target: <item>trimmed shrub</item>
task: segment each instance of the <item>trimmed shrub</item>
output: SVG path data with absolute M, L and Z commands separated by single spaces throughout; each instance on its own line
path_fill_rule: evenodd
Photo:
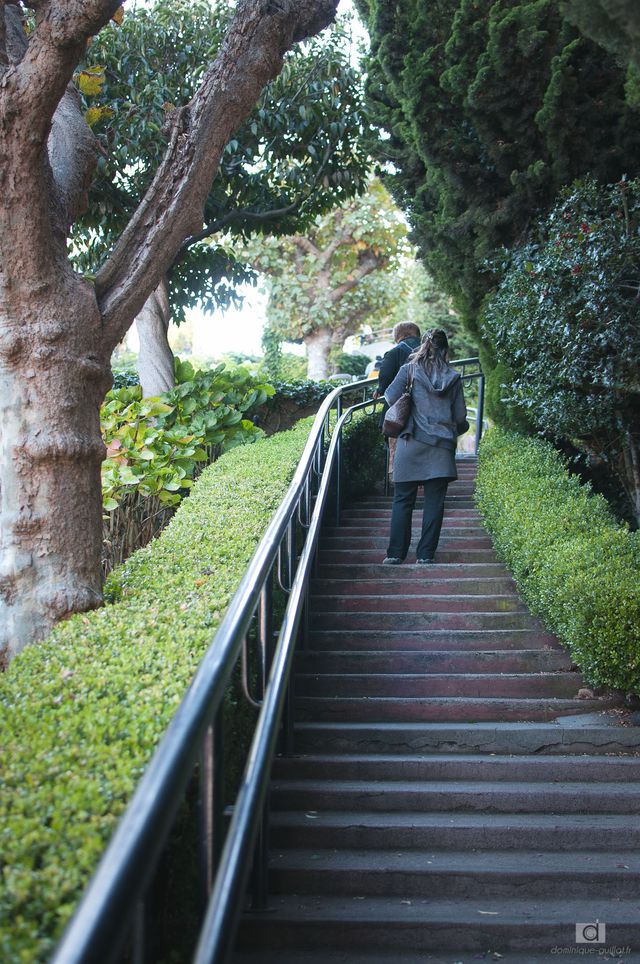
M 385 445 L 380 426 L 380 414 L 382 410 L 380 405 L 372 415 L 366 410 L 354 414 L 354 418 L 343 429 L 344 495 L 347 500 L 353 500 L 373 491 L 376 486 L 384 483 L 385 461 Z
M 141 775 L 186 690 L 275 508 L 279 505 L 308 436 L 309 423 L 301 423 L 291 431 L 232 450 L 206 469 L 161 536 L 112 573 L 107 586 L 112 605 L 60 624 L 48 640 L 23 652 L 0 679 L 0 753 L 3 763 L 0 778 L 0 960 L 29 963 L 46 960 L 65 925 Z M 227 757 L 233 750 L 234 732 L 227 732 Z
M 572 657 L 592 684 L 619 689 L 640 696 L 640 532 L 633 533 L 617 522 L 603 497 L 568 473 L 566 460 L 547 442 L 494 428 L 483 439 L 478 464 L 477 496 L 479 508 L 494 539 L 497 552 L 512 571 L 524 600 L 569 649 Z

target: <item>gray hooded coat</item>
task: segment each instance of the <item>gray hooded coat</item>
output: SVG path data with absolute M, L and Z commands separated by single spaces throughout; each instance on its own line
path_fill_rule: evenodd
M 400 369 L 396 377 L 384 394 L 388 405 L 394 404 L 406 389 L 411 368 L 414 375 L 413 382 L 411 415 L 398 442 L 394 464 L 394 478 L 395 482 L 423 481 L 433 478 L 457 479 L 455 459 L 457 437 L 468 429 L 465 400 L 459 372 L 447 365 L 442 370 L 428 374 L 422 366 L 409 362 Z

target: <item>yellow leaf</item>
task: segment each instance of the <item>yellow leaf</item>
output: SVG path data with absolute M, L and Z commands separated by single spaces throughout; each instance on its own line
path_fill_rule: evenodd
M 87 96 L 94 96 L 99 94 L 104 83 L 104 68 L 89 68 L 91 69 L 81 71 L 78 76 L 77 81 L 81 92 Z
M 90 107 L 85 113 L 85 119 L 88 125 L 92 127 L 99 121 L 113 116 L 114 112 L 110 107 Z
M 119 27 L 121 25 L 124 17 L 124 6 L 121 5 L 115 12 L 112 19 Z

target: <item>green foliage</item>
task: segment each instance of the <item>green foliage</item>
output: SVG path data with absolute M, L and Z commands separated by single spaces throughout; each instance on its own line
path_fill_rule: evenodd
M 331 362 L 333 370 L 337 373 L 345 373 L 360 378 L 364 378 L 366 368 L 370 360 L 366 355 L 349 353 L 339 350 L 333 352 L 331 356 Z
M 133 369 L 127 368 L 113 369 L 113 382 L 112 389 L 115 390 L 139 385 L 139 374 Z
M 384 481 L 385 463 L 385 447 L 380 428 L 380 414 L 381 408 L 377 407 L 372 414 L 367 410 L 355 413 L 353 418 L 343 429 L 343 473 L 344 495 L 347 500 L 353 500 L 371 494 L 379 484 Z
M 439 286 L 451 295 L 468 324 L 474 324 L 481 300 L 495 279 L 481 269 L 487 257 L 500 248 L 518 243 L 540 212 L 551 208 L 561 187 L 589 172 L 605 182 L 636 172 L 640 150 L 640 115 L 625 99 L 625 71 L 612 56 L 577 32 L 562 16 L 556 0 L 408 0 L 394 5 L 382 0 L 358 0 L 372 39 L 367 96 L 375 120 L 384 132 L 371 147 L 386 172 L 385 182 L 399 205 L 406 211 L 422 258 Z
M 623 63 L 631 63 L 640 68 L 640 8 L 635 0 L 562 0 L 562 11 L 570 21 L 578 26 L 584 35 L 599 43 L 613 54 Z
M 359 135 L 366 121 L 358 72 L 351 66 L 344 22 L 286 55 L 281 74 L 263 91 L 251 116 L 225 148 L 217 175 L 205 206 L 204 222 L 218 232 L 215 242 L 197 242 L 174 263 L 170 279 L 173 320 L 180 322 L 185 308 L 198 302 L 207 310 L 236 301 L 235 286 L 252 277 L 252 271 L 235 259 L 229 239 L 220 236 L 221 227 L 243 238 L 257 231 L 284 233 L 297 230 L 311 218 L 359 191 L 370 162 Z M 103 70 L 104 83 L 89 98 L 90 109 L 99 112 L 93 127 L 104 149 L 90 197 L 89 209 L 73 230 L 78 266 L 93 273 L 118 237 L 150 183 L 166 148 L 165 125 L 172 111 L 188 103 L 217 52 L 236 6 L 227 0 L 156 0 L 127 13 L 120 26 L 108 25 L 92 40 L 84 70 Z M 282 213 L 261 223 L 251 216 L 276 210 Z
M 270 386 L 255 378 L 244 368 L 227 369 L 223 363 L 211 369 L 195 370 L 190 362 L 175 360 L 176 386 L 157 398 L 143 399 L 140 385 L 112 390 L 107 396 L 101 410 L 101 423 L 108 454 L 102 469 L 103 503 L 107 513 L 115 510 L 127 492 L 135 492 L 143 497 L 156 496 L 163 505 L 173 506 L 179 503 L 193 483 L 199 463 L 210 462 L 217 453 L 238 443 L 254 440 L 261 433 L 245 416 L 263 403 L 274 392 Z
M 47 960 L 158 742 L 184 694 L 270 518 L 282 498 L 308 436 L 309 423 L 301 423 L 294 430 L 230 451 L 206 470 L 159 539 L 133 556 L 109 578 L 108 592 L 118 603 L 60 624 L 48 640 L 23 652 L 0 679 L 0 810 L 0 960 L 8 962 L 38 962 Z M 229 697 L 227 747 L 232 756 L 237 740 L 233 722 L 241 711 Z
M 294 402 L 298 407 L 303 408 L 320 402 L 336 387 L 328 381 L 297 380 L 284 382 L 275 380 L 272 384 L 275 393 L 267 402 L 267 407 L 277 407 L 283 399 Z
M 346 337 L 356 332 L 364 321 L 374 325 L 383 322 L 405 293 L 405 279 L 401 270 L 403 259 L 408 260 L 411 252 L 402 216 L 378 181 L 371 181 L 365 194 L 338 207 L 316 219 L 303 236 L 265 239 L 250 246 L 249 252 L 256 268 L 269 278 L 268 326 L 281 340 L 306 341 L 322 329 L 332 332 L 335 344 L 341 347 Z
M 640 624 L 640 532 L 632 533 L 615 521 L 604 499 L 567 472 L 563 459 L 549 443 L 493 428 L 481 442 L 477 486 L 478 504 L 500 555 L 513 573 L 523 598 L 565 645 L 591 683 L 640 695 L 640 648 L 637 635 Z
M 634 444 L 639 445 L 640 404 L 638 298 L 640 287 L 640 181 L 623 182 L 603 188 L 590 178 L 564 191 L 558 204 L 538 227 L 539 242 L 517 248 L 500 268 L 503 278 L 496 295 L 485 304 L 483 328 L 494 345 L 498 360 L 510 369 L 510 383 L 504 387 L 506 401 L 523 408 L 530 422 L 552 436 L 579 440 L 609 464 L 612 472 L 620 476 L 637 513 L 640 508 L 640 484 L 629 469 Z

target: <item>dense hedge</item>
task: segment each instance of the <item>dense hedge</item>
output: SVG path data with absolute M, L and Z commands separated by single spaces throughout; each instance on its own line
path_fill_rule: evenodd
M 344 494 L 346 501 L 362 497 L 384 483 L 385 461 L 385 444 L 380 425 L 382 407 L 380 404 L 372 415 L 368 409 L 355 413 L 354 417 L 343 429 Z
M 564 460 L 549 443 L 493 428 L 482 441 L 479 459 L 477 490 L 478 505 L 494 538 L 497 551 L 511 569 L 524 599 L 568 648 L 590 683 L 640 695 L 640 532 L 633 533 L 616 521 L 605 500 L 568 473 Z
M 309 432 L 308 421 L 287 432 L 231 451 L 207 469 L 158 540 L 134 555 L 110 577 L 108 588 L 114 604 L 60 625 L 47 642 L 27 649 L 0 680 L 0 949 L 0 961 L 31 962 L 46 960 L 92 871 L 153 750 L 182 697 L 259 540 L 292 475 Z

